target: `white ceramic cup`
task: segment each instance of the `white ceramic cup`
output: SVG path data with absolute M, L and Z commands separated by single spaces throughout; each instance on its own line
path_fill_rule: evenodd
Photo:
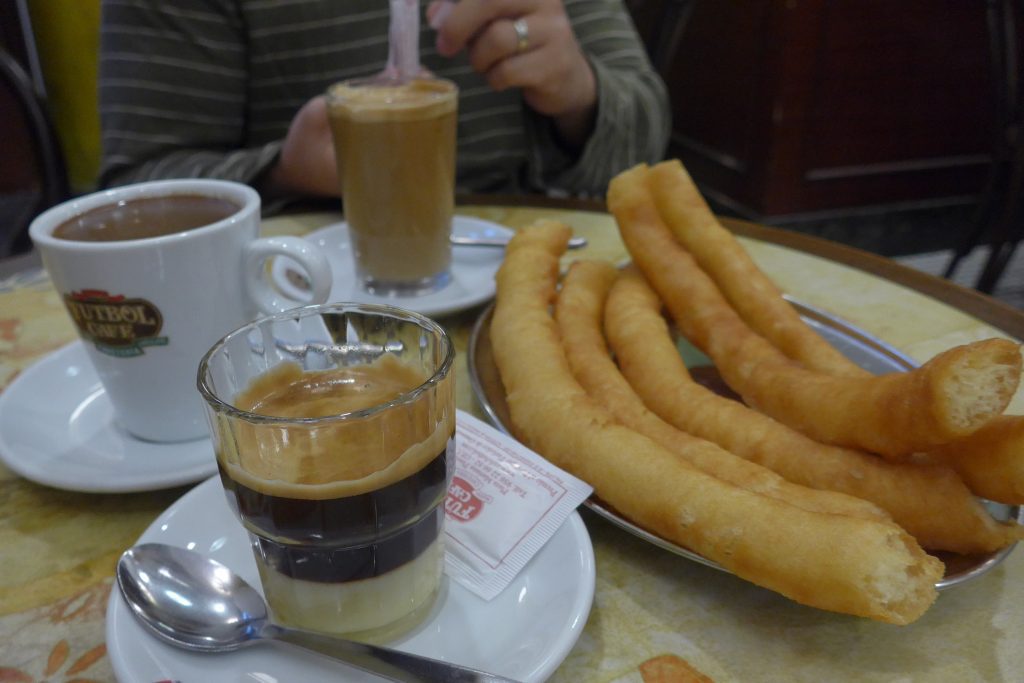
M 297 237 L 260 238 L 260 196 L 253 188 L 229 181 L 197 179 L 146 182 L 107 190 L 74 199 L 42 213 L 30 225 L 30 235 L 57 290 L 69 312 L 121 424 L 135 437 L 153 441 L 182 441 L 206 436 L 208 430 L 195 380 L 200 358 L 218 339 L 262 313 L 277 313 L 304 302 L 295 302 L 282 295 L 267 281 L 266 259 L 280 255 L 289 257 L 305 270 L 312 287 L 314 303 L 326 302 L 332 282 L 331 268 L 325 254 L 313 244 Z M 78 241 L 53 237 L 53 232 L 68 220 L 99 207 L 139 198 L 197 194 L 225 199 L 241 207 L 233 215 L 202 227 L 155 237 L 117 241 Z

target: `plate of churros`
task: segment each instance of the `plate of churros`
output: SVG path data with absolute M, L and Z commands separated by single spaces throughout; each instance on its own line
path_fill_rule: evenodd
M 860 365 L 876 373 L 904 371 L 916 366 L 915 362 L 903 353 L 841 319 L 826 312 L 787 297 L 790 304 L 807 323 L 834 346 Z M 510 433 L 509 409 L 500 375 L 494 360 L 490 337 L 490 325 L 494 308 L 492 304 L 482 312 L 473 327 L 468 350 L 468 362 L 473 392 L 490 422 L 506 433 Z M 943 590 L 982 575 L 1002 562 L 1015 546 L 1010 545 L 992 552 L 967 554 L 933 551 L 945 565 L 944 575 L 936 584 L 936 589 Z M 587 508 L 616 526 L 661 548 L 715 569 L 726 571 L 722 566 L 686 548 L 658 536 L 635 524 L 598 498 L 592 497 L 584 503 Z M 709 390 L 731 399 L 737 398 L 705 356 L 669 325 L 680 355 L 695 381 Z M 1024 524 L 1024 508 L 982 500 L 982 504 L 993 518 L 999 521 L 1016 520 Z
M 998 564 L 1024 535 L 1024 418 L 1004 413 L 1020 386 L 1024 363 L 1019 342 L 996 336 L 947 349 L 920 365 L 845 321 L 787 298 L 713 214 L 679 161 L 631 168 L 612 179 L 606 201 L 631 259 L 623 268 L 603 260 L 577 260 L 563 276 L 559 266 L 573 228 L 544 218 L 516 232 L 498 272 L 495 302 L 477 324 L 471 341 L 469 365 L 474 390 L 494 424 L 594 487 L 590 509 L 660 547 L 723 570 L 807 606 L 902 625 L 913 623 L 937 600 L 939 590 L 976 578 Z

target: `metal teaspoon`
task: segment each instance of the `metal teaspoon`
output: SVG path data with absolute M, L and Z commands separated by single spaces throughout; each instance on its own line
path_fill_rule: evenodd
M 459 683 L 516 683 L 509 679 L 461 666 L 387 648 L 281 626 L 271 622 L 266 604 L 257 590 L 225 566 L 196 552 L 164 544 L 143 544 L 127 550 L 118 561 L 117 580 L 121 593 L 135 616 L 159 638 L 180 648 L 208 652 L 231 651 L 264 639 L 280 641 L 333 658 L 390 680 L 408 683 L 448 682 Z
M 489 238 L 452 235 L 450 239 L 451 243 L 456 246 L 506 247 L 510 238 Z M 585 237 L 571 237 L 568 243 L 568 249 L 578 249 L 587 246 L 588 243 Z

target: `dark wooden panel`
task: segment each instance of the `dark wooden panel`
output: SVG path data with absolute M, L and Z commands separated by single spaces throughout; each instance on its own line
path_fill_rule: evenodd
M 673 106 L 674 126 L 670 155 L 681 157 L 706 193 L 750 216 L 765 217 L 970 196 L 980 191 L 986 175 L 992 137 L 992 89 L 984 4 L 957 0 L 746 0 L 697 0 L 666 76 Z
M 691 14 L 677 52 L 665 76 L 673 111 L 674 129 L 678 141 L 696 146 L 726 169 L 743 174 L 748 173 L 751 161 L 764 147 L 757 144 L 757 133 L 763 122 L 762 90 L 767 74 L 761 67 L 767 50 L 766 35 L 761 29 L 767 18 L 771 0 L 758 0 L 742 4 L 733 3 L 697 3 Z
M 976 155 L 988 149 L 991 121 L 989 105 L 992 97 L 983 6 L 979 3 L 923 1 L 847 0 L 832 3 L 823 14 L 821 37 L 805 122 L 805 139 L 817 143 L 806 145 L 804 167 L 811 176 L 839 175 L 849 166 L 890 165 L 897 162 L 936 166 L 956 165 L 958 157 Z

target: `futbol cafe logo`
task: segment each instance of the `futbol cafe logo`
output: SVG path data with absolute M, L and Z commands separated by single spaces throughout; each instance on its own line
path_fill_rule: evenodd
M 167 336 L 159 336 L 163 323 L 161 313 L 151 302 L 140 298 L 129 299 L 122 295 L 112 295 L 103 290 L 84 290 L 64 295 L 64 302 L 73 320 L 84 339 L 91 341 L 99 351 L 115 357 L 130 357 L 142 355 L 146 346 L 166 346 L 168 342 Z

